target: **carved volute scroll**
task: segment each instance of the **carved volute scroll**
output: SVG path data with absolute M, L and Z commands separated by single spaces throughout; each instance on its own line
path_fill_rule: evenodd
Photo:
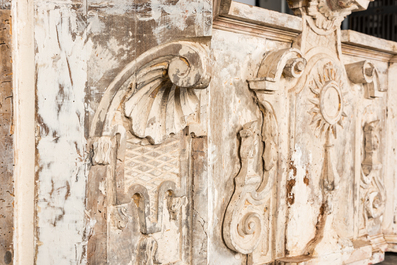
M 270 233 L 271 213 L 271 197 L 278 172 L 278 127 L 276 117 L 273 108 L 269 102 L 259 103 L 262 116 L 261 130 L 258 130 L 258 121 L 245 124 L 239 134 L 241 138 L 240 153 L 241 163 L 241 167 L 240 171 L 234 180 L 235 184 L 235 190 L 227 208 L 223 225 L 223 236 L 226 244 L 230 249 L 243 254 L 251 254 L 251 260 L 255 263 L 254 251 L 259 251 L 260 256 L 266 257 L 270 249 L 271 231 Z M 263 144 L 262 163 L 263 161 L 263 173 L 259 174 L 254 167 L 254 162 L 259 160 L 258 144 L 261 140 Z
M 274 113 L 269 103 L 262 107 L 263 115 L 262 140 L 265 146 L 262 156 L 264 165 L 263 176 L 256 173 L 253 167 L 253 161 L 258 158 L 257 151 L 254 150 L 258 145 L 259 133 L 257 129 L 258 123 L 256 122 L 247 123 L 239 133 L 241 140 L 240 152 L 241 162 L 241 168 L 239 173 L 235 178 L 235 190 L 227 209 L 223 226 L 223 233 L 224 239 L 228 247 L 237 252 L 244 254 L 251 254 L 258 246 L 262 240 L 269 240 L 269 230 L 268 223 L 269 213 L 267 213 L 270 206 L 269 200 L 276 176 L 277 168 L 277 155 L 278 136 Z
M 262 114 L 260 126 L 257 121 L 246 124 L 239 134 L 241 138 L 240 154 L 241 162 L 241 168 L 239 173 L 235 178 L 235 190 L 227 208 L 223 225 L 223 235 L 226 245 L 231 249 L 242 254 L 250 254 L 250 263 L 255 264 L 259 262 L 268 262 L 271 245 L 271 226 L 273 215 L 271 210 L 273 201 L 271 196 L 274 190 L 278 172 L 278 162 L 279 134 L 276 114 L 271 103 L 258 96 L 256 100 Z M 265 54 L 255 78 L 248 80 L 249 87 L 258 95 L 269 94 L 275 94 L 280 88 L 280 82 L 283 77 L 294 79 L 301 76 L 307 63 L 298 49 L 284 49 Z M 256 150 L 258 138 L 262 140 L 263 146 L 262 160 L 263 164 L 263 174 L 258 174 L 253 167 L 253 161 L 257 161 L 261 158 Z M 256 129 L 259 125 L 261 130 Z
M 346 70 L 349 78 L 353 83 L 358 84 L 363 84 L 364 88 L 364 94 L 365 98 L 369 99 L 373 99 L 381 96 L 380 92 L 384 92 L 380 85 L 379 77 L 379 73 L 374 64 L 368 61 L 362 61 L 355 63 L 346 65 Z
M 171 262 L 180 262 L 188 265 L 189 255 L 186 251 L 189 247 L 188 231 L 189 217 L 187 201 L 190 188 L 188 154 L 189 143 L 182 131 L 191 124 L 200 122 L 199 116 L 200 102 L 193 89 L 204 89 L 208 86 L 210 79 L 207 67 L 207 51 L 204 45 L 191 42 L 174 42 L 154 48 L 143 54 L 127 66 L 114 80 L 107 89 L 95 114 L 91 129 L 92 163 L 90 185 L 98 185 L 97 197 L 105 196 L 108 214 L 97 215 L 93 215 L 95 208 L 88 202 L 95 199 L 96 194 L 88 194 L 87 211 L 91 213 L 89 217 L 90 222 L 95 224 L 91 233 L 107 235 L 105 238 L 94 237 L 90 239 L 88 249 L 97 249 L 105 243 L 107 256 L 96 252 L 90 254 L 92 264 L 98 264 L 99 260 L 106 259 L 106 264 L 124 264 L 128 261 L 138 265 L 167 264 Z M 165 253 L 166 243 L 170 237 L 178 238 L 171 252 Z M 106 177 L 105 185 L 101 181 L 104 173 Z
M 250 89 L 257 91 L 273 92 L 279 89 L 279 84 L 280 80 L 283 75 L 287 77 L 296 78 L 301 76 L 306 66 L 306 60 L 302 56 L 301 52 L 296 49 L 281 49 L 283 50 L 273 51 L 266 54 L 261 64 L 255 79 L 248 80 Z

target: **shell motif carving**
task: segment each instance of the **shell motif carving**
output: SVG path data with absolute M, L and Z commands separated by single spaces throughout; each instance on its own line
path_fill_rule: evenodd
M 95 114 L 90 130 L 90 137 L 98 137 L 106 135 L 115 136 L 114 127 L 120 125 L 120 119 L 117 119 L 117 113 L 121 113 L 130 120 L 128 127 L 132 134 L 140 138 L 147 138 L 151 144 L 160 144 L 171 134 L 175 134 L 190 124 L 199 121 L 199 100 L 193 89 L 204 89 L 209 85 L 210 77 L 208 51 L 205 45 L 192 42 L 178 41 L 159 46 L 151 49 L 126 66 L 116 77 L 106 90 Z
M 153 144 L 158 144 L 165 140 L 168 135 L 176 133 L 191 123 L 198 121 L 198 115 L 199 101 L 193 89 L 204 88 L 208 85 L 209 79 L 205 74 L 205 62 L 199 47 L 185 45 L 180 51 L 179 56 L 172 56 L 160 58 L 151 62 L 143 67 L 136 73 L 135 88 L 128 96 L 124 104 L 125 115 L 131 119 L 131 130 L 134 135 L 140 138 L 146 138 Z

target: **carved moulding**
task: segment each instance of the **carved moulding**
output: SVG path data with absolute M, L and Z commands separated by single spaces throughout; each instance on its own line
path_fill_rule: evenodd
M 382 96 L 380 92 L 384 92 L 380 85 L 378 70 L 376 68 L 373 63 L 365 60 L 366 61 L 362 61 L 350 64 L 345 65 L 348 76 L 351 81 L 356 84 L 363 84 L 364 88 L 364 97 L 367 99 L 373 99 Z
M 158 240 L 163 229 L 165 215 L 178 226 L 188 222 L 189 218 L 186 214 L 188 188 L 186 172 L 189 172 L 188 163 L 179 164 L 182 157 L 180 143 L 184 142 L 181 131 L 187 126 L 199 122 L 199 101 L 193 89 L 206 89 L 210 80 L 206 46 L 197 43 L 180 41 L 153 48 L 126 66 L 107 88 L 96 112 L 90 130 L 90 144 L 92 148 L 92 173 L 89 180 L 90 186 L 100 181 L 96 176 L 96 172 L 106 172 L 106 185 L 96 184 L 100 190 L 95 193 L 106 197 L 107 213 L 105 220 L 98 221 L 98 216 L 89 215 L 90 223 L 95 223 L 92 234 L 107 234 L 107 238 L 93 238 L 88 243 L 93 250 L 98 246 L 107 245 L 107 264 L 161 264 L 157 255 L 160 246 Z M 185 228 L 179 227 L 178 233 L 183 233 L 183 247 L 177 248 L 185 250 L 188 241 Z M 88 253 L 94 265 L 98 262 L 98 257 L 105 254 Z M 183 264 L 188 264 L 188 254 L 180 254 Z M 87 213 L 95 208 L 87 203 Z M 133 226 L 139 222 L 138 234 Z M 120 252 L 119 248 L 126 249 Z M 86 197 L 96 195 L 90 194 Z M 136 156 L 139 161 L 135 161 Z

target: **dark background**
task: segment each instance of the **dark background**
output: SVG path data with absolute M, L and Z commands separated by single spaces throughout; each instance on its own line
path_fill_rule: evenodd
M 370 35 L 388 40 L 397 41 L 397 0 L 377 0 L 370 3 L 368 9 L 365 11 L 355 12 L 346 18 L 342 25 L 342 29 L 350 29 Z M 285 0 L 236 0 L 239 2 L 261 7 L 279 12 L 292 14 Z

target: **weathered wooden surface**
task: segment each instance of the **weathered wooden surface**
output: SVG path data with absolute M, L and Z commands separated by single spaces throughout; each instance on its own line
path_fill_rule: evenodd
M 354 10 L 365 9 L 369 1 L 288 1 L 299 18 L 228 1 L 190 1 L 56 1 L 34 1 L 35 75 L 36 111 L 35 264 L 201 264 L 256 265 L 274 262 L 281 264 L 365 264 L 380 262 L 386 250 L 397 251 L 395 160 L 396 103 L 393 96 L 397 70 L 394 64 L 396 52 L 395 44 L 349 32 L 340 32 L 339 25 L 345 15 Z M 11 144 L 11 84 L 10 51 L 2 44 L 2 67 L 6 70 L 2 108 L 6 125 L 2 127 L 7 138 L 2 142 Z M 12 148 L 6 146 L 3 151 L 7 173 L 1 187 L 0 205 L 12 210 Z M 10 233 L 0 251 L 12 252 Z M 3 12 L 3 37 L 9 38 L 9 29 Z M 5 220 L 12 222 L 12 213 Z
M 209 1 L 141 2 L 110 1 L 106 2 L 90 1 L 36 1 L 35 6 L 36 76 L 37 116 L 37 199 L 36 264 L 71 264 L 77 261 L 83 263 L 92 258 L 93 252 L 89 241 L 91 224 L 85 222 L 90 210 L 97 211 L 96 200 L 87 200 L 91 206 L 85 212 L 86 196 L 96 196 L 98 180 L 91 181 L 88 177 L 90 166 L 90 150 L 87 145 L 91 123 L 105 90 L 121 70 L 140 55 L 151 48 L 175 40 L 209 36 L 211 28 L 211 9 Z M 97 247 L 95 254 L 103 255 L 102 262 L 106 262 L 107 253 L 101 253 Z M 106 231 L 96 233 L 94 237 L 99 238 L 106 237 Z M 105 203 L 104 214 L 110 212 Z M 102 264 L 99 260 L 90 264 Z M 63 155 L 54 157 L 54 152 Z M 101 220 L 94 225 L 100 226 Z M 106 245 L 105 241 L 99 245 Z
M 13 174 L 14 158 L 13 143 L 13 126 L 12 103 L 13 92 L 12 89 L 12 47 L 11 36 L 12 32 L 11 23 L 11 15 L 9 9 L 0 9 L 0 56 L 1 60 L 0 69 L 0 106 L 1 150 L 0 186 L 0 262 L 4 264 L 12 264 L 13 258 L 13 239 L 14 223 L 13 219 L 14 213 L 14 183 Z

